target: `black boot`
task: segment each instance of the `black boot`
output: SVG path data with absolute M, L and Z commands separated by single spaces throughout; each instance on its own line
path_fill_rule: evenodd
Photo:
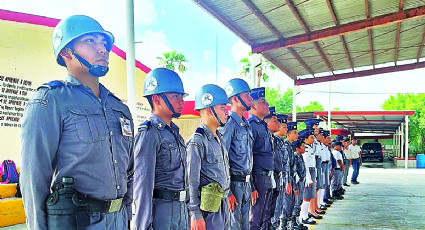
M 309 228 L 305 226 L 301 223 L 300 224 L 299 217 L 300 216 L 293 216 L 291 219 L 293 229 L 306 230 Z

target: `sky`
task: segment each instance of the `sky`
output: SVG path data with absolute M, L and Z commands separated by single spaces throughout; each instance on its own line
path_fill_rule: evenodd
M 239 77 L 242 66 L 239 61 L 242 57 L 247 57 L 250 47 L 223 25 L 191 0 L 134 0 L 135 28 L 135 41 L 140 42 L 135 45 L 136 53 L 136 59 L 152 69 L 158 67 L 158 58 L 162 53 L 174 50 L 186 56 L 188 71 L 181 74 L 185 89 L 189 94 L 187 100 L 193 100 L 196 90 L 204 84 L 213 83 L 223 86 L 230 78 Z M 341 110 L 356 111 L 365 111 L 382 110 L 381 105 L 390 96 L 399 93 L 425 93 L 425 69 L 418 69 L 406 71 L 335 81 L 331 83 L 331 100 L 330 108 L 337 107 Z M 104 28 L 112 32 L 116 39 L 116 46 L 126 51 L 126 10 L 125 1 L 109 0 L 12 0 L 0 0 L 0 9 L 32 14 L 60 19 L 75 14 L 84 14 L 92 17 L 99 21 Z M 297 99 L 297 105 L 302 106 L 308 105 L 312 101 L 318 101 L 326 111 L 329 107 L 329 82 L 301 86 Z M 270 81 L 261 85 L 272 87 L 280 86 L 282 92 L 293 87 L 293 81 L 283 73 L 279 71 L 270 72 Z

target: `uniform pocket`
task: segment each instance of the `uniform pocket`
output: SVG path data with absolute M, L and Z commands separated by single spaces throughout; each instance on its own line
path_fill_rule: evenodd
M 176 168 L 180 166 L 180 156 L 179 147 L 176 142 L 169 141 L 161 143 L 161 148 L 159 153 L 157 157 L 157 164 L 161 167 L 165 169 L 171 170 Z
M 86 143 L 91 143 L 105 140 L 107 138 L 108 134 L 105 117 L 102 111 L 99 109 L 87 106 L 73 106 L 69 108 L 70 116 L 72 121 L 75 126 L 76 132 L 80 140 Z
M 222 163 L 223 161 L 223 159 L 221 155 L 221 151 L 214 150 L 216 151 L 208 151 L 206 154 L 206 161 L 211 164 Z
M 237 143 L 238 147 L 236 148 L 238 149 L 239 153 L 247 153 L 248 147 L 248 135 L 246 134 L 238 134 L 240 135 L 236 135 Z

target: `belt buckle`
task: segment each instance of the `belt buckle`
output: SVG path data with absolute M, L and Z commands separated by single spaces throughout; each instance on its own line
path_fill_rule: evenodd
M 250 179 L 251 175 L 246 175 L 245 180 L 245 182 L 250 182 Z
M 107 211 L 108 213 L 115 212 L 119 211 L 121 208 L 123 198 L 118 198 L 120 199 L 111 200 L 109 201 L 110 203 L 109 209 Z
M 186 190 L 181 191 L 177 192 L 179 193 L 179 199 L 178 197 L 179 200 L 177 201 L 181 202 L 186 201 L 186 194 L 187 196 Z

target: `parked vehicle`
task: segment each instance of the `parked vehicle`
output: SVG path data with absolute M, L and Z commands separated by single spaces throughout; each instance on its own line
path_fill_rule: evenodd
M 362 151 L 361 153 L 362 161 L 374 160 L 378 160 L 379 162 L 383 162 L 383 151 L 381 143 L 377 142 L 372 142 L 374 143 L 364 143 L 362 146 Z

